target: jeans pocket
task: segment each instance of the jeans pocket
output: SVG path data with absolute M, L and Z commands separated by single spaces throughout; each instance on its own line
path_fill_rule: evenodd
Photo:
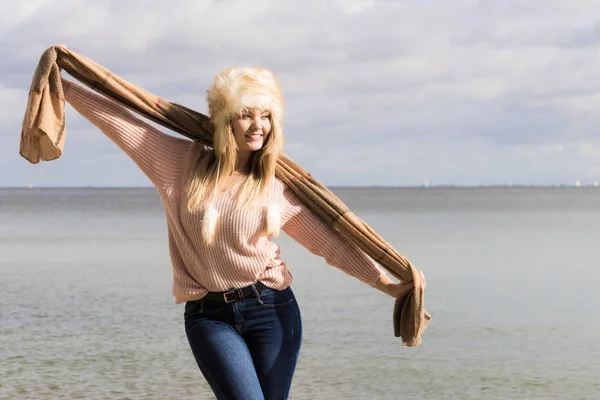
M 198 300 L 186 302 L 184 313 L 184 318 L 191 317 L 191 316 L 198 315 L 202 313 L 204 308 L 204 299 L 200 299 Z
M 267 289 L 260 293 L 260 299 L 263 307 L 269 307 L 273 308 L 286 306 L 294 302 L 294 298 L 293 294 L 289 288 L 283 290 Z

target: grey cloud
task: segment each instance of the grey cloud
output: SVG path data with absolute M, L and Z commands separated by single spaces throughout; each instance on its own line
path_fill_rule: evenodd
M 368 173 L 343 174 L 344 167 L 351 171 L 354 158 L 366 153 L 379 180 L 398 183 L 411 181 L 410 173 L 395 174 L 399 180 L 375 166 L 406 148 L 404 140 L 410 142 L 409 166 L 442 179 L 466 182 L 479 179 L 473 168 L 500 179 L 515 172 L 502 166 L 511 161 L 512 150 L 525 145 L 540 149 L 562 143 L 593 141 L 598 120 L 593 107 L 600 80 L 597 56 L 598 21 L 593 20 L 594 3 L 550 0 L 542 7 L 534 0 L 430 2 L 395 1 L 365 2 L 270 2 L 208 1 L 186 2 L 179 7 L 155 0 L 144 2 L 99 1 L 92 4 L 64 0 L 59 7 L 44 6 L 26 17 L 10 19 L 0 16 L 0 44 L 4 58 L 0 66 L 0 90 L 27 90 L 35 64 L 44 49 L 54 43 L 67 43 L 70 48 L 101 63 L 119 75 L 162 96 L 203 111 L 205 90 L 216 73 L 229 65 L 259 65 L 273 69 L 281 81 L 286 98 L 286 133 L 291 153 L 323 173 L 323 177 L 331 182 L 367 181 Z M 24 105 L 8 104 L 16 93 L 0 97 L 1 103 L 12 111 L 0 117 L 1 136 L 17 135 Z M 550 159 L 555 153 L 539 150 L 538 156 L 548 172 L 536 172 L 537 179 L 550 179 L 557 172 Z M 418 147 L 426 148 L 436 142 L 437 156 L 455 167 L 430 169 L 431 161 Z M 69 116 L 70 132 L 88 131 L 86 122 L 78 120 Z M 100 162 L 104 147 L 94 142 L 88 157 Z M 75 152 L 84 152 L 87 138 L 73 134 Z M 591 158 L 577 167 L 592 173 L 597 167 Z M 467 150 L 484 153 L 483 157 L 462 161 Z M 13 153 L 16 149 L 0 149 L 0 156 Z M 341 169 L 332 169 L 328 160 L 336 160 Z M 64 162 L 74 164 L 75 158 L 65 158 Z M 83 168 L 95 168 L 87 162 Z

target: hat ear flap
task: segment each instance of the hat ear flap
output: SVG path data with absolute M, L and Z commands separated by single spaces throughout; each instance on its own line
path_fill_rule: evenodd
M 215 125 L 213 140 L 213 148 L 215 153 L 219 156 L 225 155 L 227 148 L 229 144 L 230 138 L 233 134 L 231 126 L 228 122 L 224 121 L 219 121 L 219 123 Z

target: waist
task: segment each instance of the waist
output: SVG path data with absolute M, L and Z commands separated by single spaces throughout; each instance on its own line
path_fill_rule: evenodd
M 205 297 L 207 293 L 212 292 L 224 293 L 230 290 L 224 290 L 231 287 L 236 288 L 248 285 L 254 282 L 264 282 L 264 285 L 271 289 L 282 290 L 288 287 L 292 284 L 293 278 L 286 264 L 282 262 L 279 266 L 270 264 L 257 276 L 255 271 L 234 273 L 235 282 L 230 282 L 232 271 L 236 269 L 232 267 L 228 274 L 213 270 L 203 264 L 199 264 L 197 268 L 189 269 L 183 264 L 175 263 L 173 265 L 174 274 L 173 289 L 173 294 L 177 304 L 200 299 Z
M 242 288 L 234 289 L 222 292 L 208 292 L 204 297 L 207 301 L 229 303 L 245 298 L 255 296 L 253 297 L 258 297 L 262 291 L 269 289 L 269 288 L 261 282 L 258 282 Z

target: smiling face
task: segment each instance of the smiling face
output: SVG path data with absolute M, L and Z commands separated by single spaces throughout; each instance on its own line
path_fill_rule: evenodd
M 232 130 L 239 152 L 251 152 L 260 150 L 263 146 L 271 130 L 271 113 L 267 110 L 253 109 L 249 109 L 242 112 L 239 117 L 235 117 L 232 121 Z

